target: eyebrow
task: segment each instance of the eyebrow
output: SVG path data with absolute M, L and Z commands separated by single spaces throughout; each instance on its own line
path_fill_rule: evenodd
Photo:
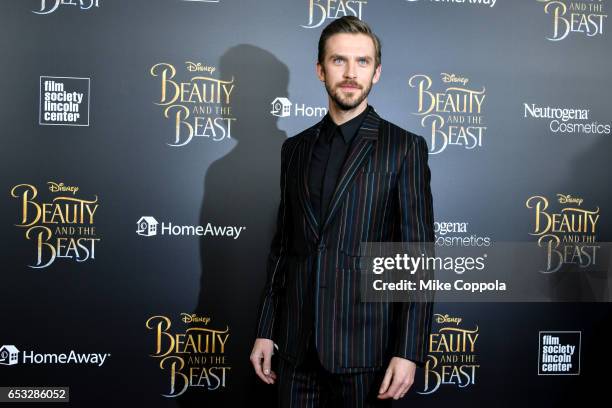
M 347 58 L 348 57 L 338 54 L 332 54 L 331 56 L 330 54 L 330 59 L 333 59 L 338 58 L 346 60 Z M 368 61 L 372 61 L 373 59 L 369 56 L 358 56 L 357 59 L 364 59 Z

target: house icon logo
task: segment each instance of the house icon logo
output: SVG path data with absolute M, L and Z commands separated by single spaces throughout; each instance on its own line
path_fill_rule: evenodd
M 157 227 L 158 223 L 154 217 L 150 216 L 142 216 L 137 222 L 137 234 L 143 236 L 153 236 L 157 234 Z
M 4 345 L 0 347 L 0 365 L 14 365 L 18 363 L 18 356 L 19 350 L 13 345 Z
M 287 98 L 283 97 L 276 97 L 272 102 L 272 109 L 270 113 L 275 116 L 280 117 L 286 117 L 290 115 L 290 112 L 292 103 Z

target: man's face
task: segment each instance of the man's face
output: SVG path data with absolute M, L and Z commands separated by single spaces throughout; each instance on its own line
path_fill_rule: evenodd
M 323 64 L 317 63 L 317 74 L 320 80 L 324 82 L 328 94 L 334 103 L 342 110 L 350 110 L 356 108 L 367 98 L 373 83 L 378 82 L 381 71 L 380 64 L 375 70 L 375 50 L 373 40 L 365 34 L 358 34 L 340 33 L 329 37 L 326 43 L 325 55 Z

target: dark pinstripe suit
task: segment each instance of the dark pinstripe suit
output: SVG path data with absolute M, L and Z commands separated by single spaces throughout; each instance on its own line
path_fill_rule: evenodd
M 348 153 L 331 200 L 326 218 L 320 223 L 314 215 L 310 201 L 307 174 L 312 148 L 321 128 L 322 121 L 284 142 L 281 151 L 281 200 L 278 213 L 277 226 L 268 260 L 267 277 L 258 314 L 256 337 L 272 339 L 280 346 L 277 353 L 288 361 L 299 362 L 305 354 L 310 321 L 314 323 L 314 339 L 321 363 L 330 373 L 352 373 L 380 368 L 387 365 L 391 357 L 399 356 L 422 364 L 426 354 L 426 347 L 431 325 L 433 303 L 366 303 L 359 300 L 359 242 L 434 242 L 433 214 L 427 146 L 425 140 L 381 118 L 373 109 L 365 118 Z

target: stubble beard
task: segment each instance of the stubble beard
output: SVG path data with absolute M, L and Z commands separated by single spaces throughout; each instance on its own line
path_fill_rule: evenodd
M 347 111 L 353 109 L 363 102 L 366 99 L 370 92 L 372 87 L 372 77 L 364 90 L 361 85 L 350 81 L 341 81 L 333 90 L 327 80 L 324 81 L 326 90 L 333 102 L 342 110 Z M 361 92 L 360 96 L 346 96 L 340 88 L 341 84 L 346 83 L 355 84 L 361 88 L 356 88 L 352 93 Z

